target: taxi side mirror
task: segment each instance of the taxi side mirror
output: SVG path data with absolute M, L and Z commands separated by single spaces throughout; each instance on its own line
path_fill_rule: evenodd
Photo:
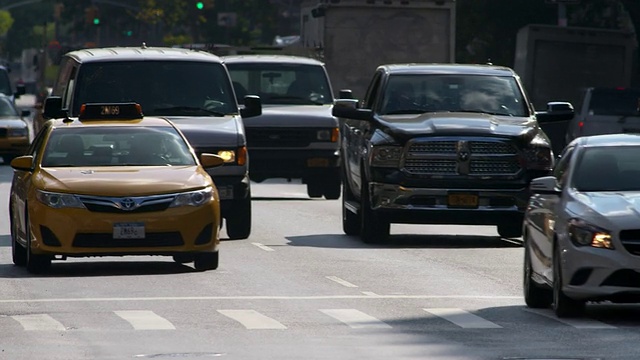
M 27 155 L 23 156 L 20 156 L 15 158 L 11 161 L 10 165 L 14 170 L 28 171 L 32 170 L 33 166 L 33 160 L 34 160 L 32 155 Z
M 219 166 L 223 164 L 224 163 L 224 159 L 218 155 L 206 153 L 204 153 L 200 155 L 200 159 L 201 165 L 205 168 L 210 168 Z

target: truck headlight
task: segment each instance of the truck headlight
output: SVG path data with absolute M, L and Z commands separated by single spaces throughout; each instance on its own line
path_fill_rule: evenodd
M 316 134 L 316 139 L 320 141 L 333 142 L 337 142 L 339 137 L 339 131 L 337 127 L 334 127 L 336 128 L 318 130 Z
M 569 220 L 569 227 L 568 225 L 570 239 L 576 246 L 591 246 L 597 248 L 614 249 L 610 232 L 579 219 L 573 219 Z
M 403 148 L 399 146 L 377 146 L 373 148 L 371 155 L 371 166 L 378 167 L 389 167 L 398 168 L 403 150 Z
M 28 137 L 28 129 L 26 128 L 12 128 L 8 129 L 8 137 Z
M 208 187 L 201 190 L 191 191 L 183 193 L 177 195 L 173 202 L 170 205 L 170 207 L 193 206 L 199 206 L 203 205 L 207 203 L 212 200 L 213 194 L 213 187 Z
M 42 203 L 50 207 L 58 209 L 63 208 L 85 208 L 84 204 L 73 194 L 58 193 L 48 192 L 37 190 L 36 193 L 36 198 Z
M 236 156 L 236 154 L 234 150 L 220 150 L 222 151 L 218 151 L 217 154 L 219 156 L 223 159 L 225 163 L 231 163 L 235 162 Z
M 526 148 L 524 151 L 524 166 L 529 169 L 542 170 L 551 170 L 554 164 L 554 157 L 551 148 L 545 147 L 533 147 L 531 148 Z

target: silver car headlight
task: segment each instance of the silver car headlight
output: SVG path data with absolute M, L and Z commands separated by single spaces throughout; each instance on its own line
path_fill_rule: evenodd
M 85 208 L 84 204 L 73 194 L 58 193 L 41 191 L 42 190 L 36 190 L 36 198 L 42 203 L 50 207 L 58 209 L 63 208 Z
M 402 157 L 403 148 L 399 146 L 374 146 L 371 153 L 371 166 L 376 167 L 387 167 L 398 168 L 400 163 L 401 155 Z
M 571 241 L 578 246 L 589 246 L 597 248 L 614 249 L 614 246 L 612 242 L 612 237 L 609 231 L 588 223 L 580 219 L 569 219 L 569 224 L 568 228 Z
M 213 197 L 213 187 L 208 187 L 201 190 L 191 191 L 179 194 L 178 194 L 174 200 L 170 205 L 170 207 L 193 206 L 200 206 L 205 204 L 209 202 Z
M 28 129 L 26 128 L 12 128 L 8 129 L 8 137 L 28 137 Z

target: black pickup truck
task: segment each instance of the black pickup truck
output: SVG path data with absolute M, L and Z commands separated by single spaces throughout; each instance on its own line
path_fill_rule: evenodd
M 349 99 L 349 90 L 343 90 L 332 111 L 340 123 L 343 182 L 343 231 L 349 235 L 360 235 L 364 242 L 381 242 L 388 238 L 391 223 L 489 225 L 496 225 L 501 237 L 520 237 L 522 230 L 522 220 L 529 196 L 528 184 L 534 178 L 549 174 L 554 164 L 554 154 L 547 136 L 541 129 L 537 120 L 566 120 L 573 116 L 571 103 L 549 102 L 548 111 L 537 114 L 526 96 L 518 76 L 510 68 L 486 65 L 434 64 L 391 64 L 378 67 L 363 100 Z

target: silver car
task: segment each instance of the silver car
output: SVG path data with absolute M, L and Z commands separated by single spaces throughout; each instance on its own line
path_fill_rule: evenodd
M 524 295 L 526 304 L 532 308 L 544 308 L 552 305 L 557 317 L 567 317 L 581 315 L 587 301 L 640 302 L 640 134 L 612 134 L 581 137 L 567 145 L 553 171 L 553 175 L 534 179 L 529 186 L 532 193 L 525 215 L 523 233 L 525 253 L 524 264 Z

